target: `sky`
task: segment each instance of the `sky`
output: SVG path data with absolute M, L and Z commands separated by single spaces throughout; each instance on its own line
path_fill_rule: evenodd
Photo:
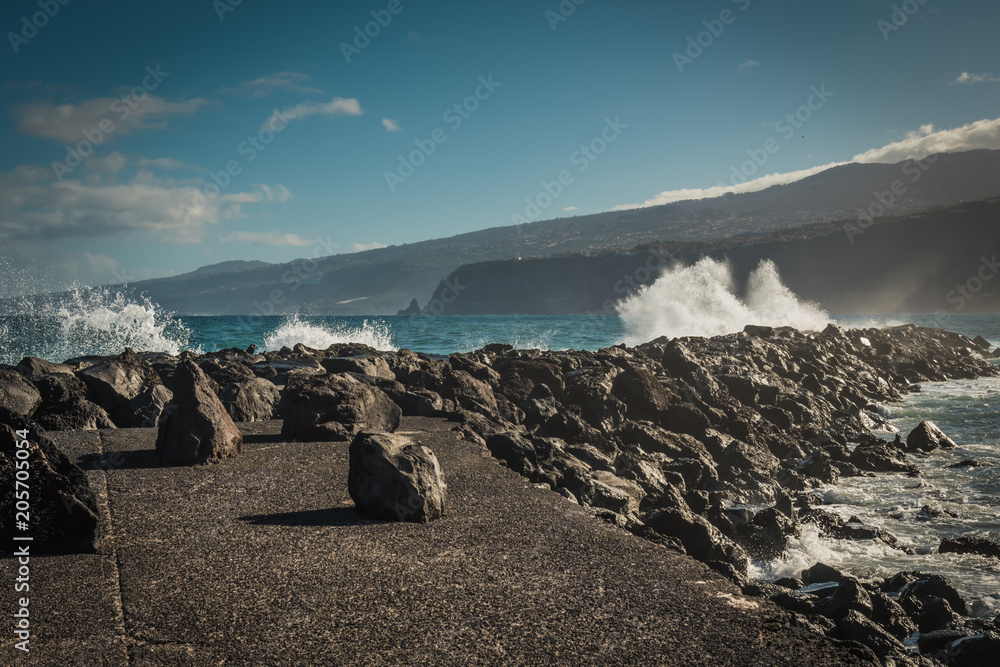
M 942 151 L 1000 147 L 1000 53 L 995 46 L 1000 4 L 985 0 L 704 1 L 546 0 L 483 3 L 419 0 L 336 1 L 192 0 L 155 1 L 7 0 L 0 11 L 0 139 L 0 292 L 23 293 L 175 275 L 218 262 L 240 259 L 281 262 L 449 236 L 491 227 L 744 191 L 793 180 L 846 161 L 894 162 Z

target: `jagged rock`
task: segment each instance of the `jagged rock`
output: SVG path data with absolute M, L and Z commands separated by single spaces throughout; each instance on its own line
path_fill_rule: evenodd
M 127 347 L 124 352 L 117 357 L 105 360 L 76 373 L 78 377 L 86 384 L 93 394 L 95 402 L 111 414 L 127 407 L 130 401 L 152 386 L 163 384 L 161 379 L 155 370 Z
M 474 377 L 470 373 L 460 370 L 453 370 L 446 375 L 442 384 L 441 393 L 442 397 L 451 399 L 464 408 L 479 411 L 483 409 L 491 413 L 498 413 L 498 406 L 492 388 L 488 383 Z
M 304 441 L 347 440 L 363 430 L 370 430 L 392 432 L 397 429 L 403 412 L 385 393 L 358 380 L 350 375 L 319 375 L 292 375 L 279 405 L 279 412 L 283 417 L 282 436 Z
M 34 416 L 35 421 L 45 429 L 49 431 L 78 431 L 104 429 L 114 429 L 118 427 L 105 410 L 96 404 L 85 399 L 81 399 L 77 401 L 43 406 Z
M 847 641 L 856 642 L 872 650 L 875 655 L 881 661 L 890 656 L 906 657 L 907 652 L 902 643 L 860 612 L 852 609 L 837 621 L 836 629 L 828 634 L 833 638 Z
M 866 617 L 871 616 L 873 610 L 871 598 L 857 579 L 850 577 L 842 577 L 837 587 L 832 594 L 819 600 L 815 606 L 815 612 L 836 621 L 840 620 L 847 616 L 850 611 L 856 611 Z
M 532 441 L 515 431 L 492 434 L 486 440 L 486 446 L 494 457 L 506 462 L 507 467 L 527 477 L 531 478 L 538 473 L 538 458 Z
M 646 494 L 642 487 L 634 481 L 623 479 L 608 471 L 595 471 L 591 476 L 594 488 L 594 494 L 590 504 L 596 507 L 604 508 L 625 516 L 633 516 L 638 514 L 640 504 Z
M 330 373 L 336 374 L 349 372 L 392 380 L 397 379 L 387 362 L 381 356 L 360 356 L 358 357 L 337 357 L 324 359 L 319 363 Z
M 968 468 L 993 467 L 990 463 L 973 459 L 967 459 L 960 462 L 946 466 L 951 469 Z
M 433 391 L 425 389 L 416 389 L 408 391 L 401 391 L 383 388 L 388 397 L 399 406 L 404 416 L 432 416 L 444 410 L 444 402 L 441 396 Z
M 953 448 L 957 445 L 937 427 L 933 422 L 927 421 L 923 421 L 909 433 L 906 439 L 906 443 L 907 449 L 926 453 L 941 448 Z
M 947 601 L 953 610 L 963 616 L 968 615 L 968 610 L 964 601 L 955 589 L 945 577 L 934 574 L 918 574 L 918 578 L 905 584 L 900 591 L 901 600 L 912 597 L 924 599 L 934 597 L 938 597 Z
M 953 611 L 949 603 L 941 597 L 930 597 L 925 603 L 919 616 L 918 621 L 918 630 L 922 633 L 929 633 L 941 629 L 950 624 L 960 621 L 960 617 Z
M 0 368 L 0 408 L 4 408 L 17 415 L 24 417 L 31 417 L 42 404 L 42 398 L 38 390 L 18 372 L 10 367 Z
M 730 563 L 745 574 L 747 558 L 743 549 L 724 536 L 719 530 L 705 519 L 688 511 L 670 508 L 656 511 L 647 517 L 646 524 L 658 533 L 679 539 L 682 543 L 687 553 L 698 560 L 707 561 L 721 561 Z
M 447 487 L 437 458 L 429 448 L 415 443 L 405 436 L 364 431 L 358 434 L 350 444 L 349 492 L 359 513 L 370 518 L 415 522 L 427 522 L 441 517 L 444 513 Z
M 612 385 L 612 394 L 626 405 L 629 419 L 645 419 L 654 421 L 658 420 L 671 403 L 671 396 L 660 381 L 651 372 L 638 367 L 630 366 L 614 378 Z
M 31 379 L 42 375 L 53 374 L 65 374 L 72 375 L 74 372 L 74 368 L 65 364 L 54 363 L 46 360 L 34 357 L 25 357 L 16 365 L 16 370 L 26 378 Z
M 802 580 L 805 584 L 811 584 L 829 582 L 838 582 L 843 578 L 843 574 L 838 570 L 832 567 L 822 563 L 818 563 L 801 572 Z
M 269 420 L 275 418 L 277 414 L 277 407 L 280 400 L 280 393 L 273 383 L 261 378 L 254 377 L 243 382 L 226 384 L 219 393 L 219 397 L 223 405 L 234 422 L 253 422 Z
M 102 529 L 95 497 L 84 472 L 67 458 L 40 430 L 36 424 L 0 406 L 0 485 L 5 490 L 0 496 L 0 537 L 6 545 L 22 545 L 12 539 L 16 535 L 33 537 L 30 543 L 31 552 L 93 552 L 101 545 Z M 21 478 L 16 474 L 26 471 L 30 495 L 30 510 L 27 514 L 28 530 L 18 530 L 15 521 L 20 520 L 15 503 L 15 483 Z M 27 461 L 27 468 L 17 465 Z M 17 454 L 27 451 L 27 457 Z
M 964 536 L 956 538 L 943 538 L 939 548 L 939 553 L 976 554 L 996 558 L 1000 558 L 1000 542 L 989 538 L 973 536 Z
M 173 394 L 171 390 L 162 385 L 155 385 L 145 389 L 130 401 L 126 407 L 116 412 L 113 416 L 115 423 L 122 428 L 157 428 L 163 411 L 172 398 Z
M 997 657 L 1000 652 L 1000 633 L 994 632 L 985 632 L 956 640 L 948 645 L 946 653 L 950 660 L 949 664 L 960 665 L 964 667 L 991 667 L 996 665 Z
M 850 455 L 850 462 L 861 470 L 876 472 L 900 472 L 910 474 L 919 473 L 918 468 L 908 462 L 904 453 L 894 448 L 884 441 L 876 438 L 872 441 L 864 442 L 858 445 Z
M 166 406 L 160 419 L 156 444 L 157 455 L 165 465 L 192 465 L 236 456 L 241 452 L 242 436 L 209 384 L 210 380 L 193 361 L 187 360 L 179 364 L 174 376 L 174 392 L 171 402 Z

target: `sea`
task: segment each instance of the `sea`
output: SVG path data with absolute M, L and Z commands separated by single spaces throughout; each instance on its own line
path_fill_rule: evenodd
M 0 316 L 0 364 L 15 364 L 26 355 L 61 361 L 78 356 L 119 354 L 124 347 L 177 354 L 184 350 L 208 352 L 231 347 L 275 350 L 300 343 L 321 349 L 335 343 L 356 342 L 387 351 L 404 349 L 434 354 L 475 351 L 490 343 L 507 343 L 523 349 L 598 349 L 621 343 L 633 345 L 662 336 L 713 335 L 739 331 L 747 324 L 787 325 L 806 330 L 820 330 L 830 321 L 844 327 L 880 327 L 911 323 L 983 337 L 995 347 L 1000 345 L 1000 315 L 955 313 L 874 315 L 828 314 L 815 305 L 801 301 L 783 285 L 772 264 L 765 262 L 750 276 L 742 293 L 738 293 L 725 265 L 707 260 L 669 272 L 648 288 L 622 302 L 614 313 L 554 316 L 504 315 L 469 316 L 431 315 L 362 317 L 290 315 L 272 316 L 178 316 L 145 299 L 128 299 L 111 290 L 76 289 L 56 304 L 26 306 Z M 807 527 L 777 560 L 749 563 L 750 574 L 767 581 L 797 574 L 819 561 L 867 581 L 908 569 L 941 574 L 951 579 L 977 616 L 1000 613 L 1000 561 L 984 557 L 936 553 L 941 538 L 975 534 L 1000 540 L 1000 378 L 929 383 L 897 403 L 882 406 L 904 435 L 922 420 L 933 420 L 958 444 L 958 448 L 912 459 L 922 472 L 920 479 L 893 474 L 869 478 L 844 478 L 836 485 L 820 489 L 829 510 L 886 529 L 912 550 L 912 555 L 874 542 L 824 539 Z M 976 459 L 989 467 L 948 467 L 966 459 Z

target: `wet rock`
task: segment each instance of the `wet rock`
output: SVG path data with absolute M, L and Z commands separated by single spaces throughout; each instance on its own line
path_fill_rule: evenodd
M 126 348 L 121 355 L 103 361 L 78 372 L 77 376 L 86 384 L 93 394 L 95 402 L 111 414 L 128 407 L 129 402 L 151 387 L 163 384 L 157 372 L 130 349 Z
M 873 609 L 871 599 L 867 592 L 857 579 L 850 577 L 842 577 L 834 593 L 818 601 L 815 606 L 815 612 L 836 621 L 840 620 L 846 617 L 851 610 L 855 611 L 866 617 L 870 617 Z
M 918 621 L 918 628 L 921 633 L 929 633 L 943 628 L 953 623 L 960 621 L 961 619 L 952 609 L 947 601 L 938 597 L 930 597 L 925 603 L 919 615 Z
M 366 384 L 347 374 L 334 375 L 330 374 L 316 375 L 293 374 L 289 379 L 285 392 L 279 404 L 278 412 L 283 417 L 282 436 L 302 441 L 313 442 L 350 439 L 363 430 L 391 432 L 397 430 L 403 411 L 381 390 Z
M 15 535 L 27 535 L 31 537 L 31 552 L 93 552 L 101 545 L 102 529 L 95 497 L 84 472 L 67 458 L 40 430 L 36 424 L 0 406 L 0 484 L 5 490 L 0 496 L 0 514 L 4 519 L 0 526 L 0 538 L 8 545 L 20 543 L 12 541 Z M 16 465 L 21 461 L 28 461 L 28 479 L 30 494 L 30 511 L 27 519 L 28 531 L 15 530 L 16 511 L 14 489 L 18 473 L 23 471 Z M 27 457 L 19 454 L 27 451 Z
M 996 558 L 1000 558 L 1000 542 L 990 538 L 974 536 L 964 536 L 956 538 L 944 538 L 939 547 L 939 553 L 976 554 Z
M 985 468 L 992 467 L 992 464 L 974 459 L 967 459 L 949 466 L 947 467 L 953 469 L 966 468 Z
M 500 379 L 498 391 L 513 402 L 519 403 L 527 399 L 538 384 L 545 384 L 556 399 L 562 394 L 565 386 L 562 368 L 557 364 L 543 360 L 506 359 L 496 364 Z
M 488 383 L 474 377 L 466 371 L 454 370 L 445 376 L 442 386 L 441 393 L 442 397 L 451 399 L 464 408 L 479 411 L 485 410 L 490 413 L 498 413 L 498 406 L 492 388 Z
M 44 429 L 53 431 L 92 430 L 117 427 L 105 410 L 89 399 L 90 394 L 88 389 L 80 379 L 71 374 L 56 373 L 32 377 L 32 382 L 42 395 L 42 405 L 33 417 Z
M 505 462 L 507 466 L 516 472 L 532 479 L 538 474 L 538 458 L 534 445 L 531 440 L 520 433 L 515 431 L 491 434 L 486 440 L 486 446 L 494 457 Z
M 818 563 L 801 572 L 801 576 L 804 584 L 813 584 L 827 582 L 838 582 L 843 578 L 843 574 L 838 570 L 832 567 L 822 563 Z
M 907 652 L 902 643 L 860 612 L 853 609 L 837 620 L 836 629 L 828 634 L 833 638 L 847 641 L 856 642 L 870 649 L 880 660 L 884 660 L 890 656 L 898 656 L 905 659 Z
M 209 378 L 190 360 L 179 363 L 174 376 L 174 395 L 160 419 L 156 444 L 157 455 L 165 465 L 191 465 L 213 461 L 235 456 L 241 452 L 242 436 L 209 384 Z
M 888 472 L 919 473 L 918 468 L 908 462 L 904 453 L 879 439 L 875 438 L 858 445 L 850 455 L 850 462 L 862 470 L 877 472 Z
M 942 448 L 953 448 L 957 445 L 932 422 L 928 421 L 923 421 L 909 433 L 906 439 L 906 445 L 908 450 L 916 451 L 926 453 Z
M 642 368 L 631 366 L 615 377 L 612 386 L 612 394 L 627 406 L 627 412 L 630 419 L 642 419 L 657 421 L 672 402 L 670 393 L 666 390 L 663 384 L 650 372 Z
M 38 390 L 18 372 L 8 366 L 7 368 L 0 368 L 0 407 L 8 410 L 14 414 L 24 417 L 31 417 L 42 404 L 42 397 Z
M 241 382 L 233 382 L 225 385 L 219 393 L 219 397 L 226 410 L 234 422 L 253 422 L 269 420 L 275 418 L 277 414 L 277 407 L 280 400 L 280 393 L 273 383 L 260 378 L 254 378 Z
M 927 598 L 938 597 L 946 600 L 954 611 L 963 616 L 968 615 L 968 610 L 964 601 L 952 585 L 945 577 L 934 574 L 919 574 L 918 578 L 904 585 L 900 592 L 900 599 L 913 598 L 918 598 L 926 600 Z
M 950 660 L 949 664 L 960 665 L 964 667 L 991 667 L 997 664 L 997 658 L 1000 653 L 1000 633 L 992 632 L 987 632 L 955 640 L 947 646 L 946 654 Z
M 356 435 L 349 448 L 350 460 L 348 483 L 349 492 L 359 513 L 369 518 L 423 523 L 439 518 L 444 514 L 447 488 L 437 458 L 430 449 L 400 435 L 364 431 Z

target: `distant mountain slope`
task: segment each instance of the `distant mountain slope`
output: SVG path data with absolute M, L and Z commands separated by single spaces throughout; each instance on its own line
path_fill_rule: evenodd
M 746 240 L 668 245 L 662 248 L 648 247 L 596 257 L 578 256 L 545 259 L 496 261 L 462 266 L 442 283 L 431 297 L 432 311 L 453 314 L 560 314 L 614 312 L 614 304 L 642 285 L 654 282 L 660 268 L 671 264 L 657 257 L 668 253 L 678 262 L 690 265 L 702 257 L 728 261 L 737 280 L 743 281 L 762 259 L 774 261 L 785 284 L 801 298 L 814 302 L 833 313 L 1000 312 L 1000 199 L 949 207 L 880 222 L 849 238 L 841 222 L 815 225 L 751 242 Z
M 710 241 L 738 236 L 761 237 L 780 230 L 838 219 L 858 219 L 861 211 L 878 211 L 880 193 L 890 193 L 897 181 L 896 193 L 885 214 L 894 216 L 920 211 L 928 207 L 1000 196 L 1000 151 L 981 150 L 942 155 L 925 170 L 911 162 L 896 164 L 852 164 L 830 169 L 798 182 L 753 193 L 493 228 L 441 239 L 281 264 L 236 262 L 217 265 L 176 277 L 138 282 L 119 289 L 148 295 L 151 299 L 181 314 L 220 314 L 243 315 L 298 312 L 322 314 L 393 314 L 415 298 L 423 304 L 440 281 L 464 264 L 521 257 L 532 258 L 622 250 L 653 242 Z

